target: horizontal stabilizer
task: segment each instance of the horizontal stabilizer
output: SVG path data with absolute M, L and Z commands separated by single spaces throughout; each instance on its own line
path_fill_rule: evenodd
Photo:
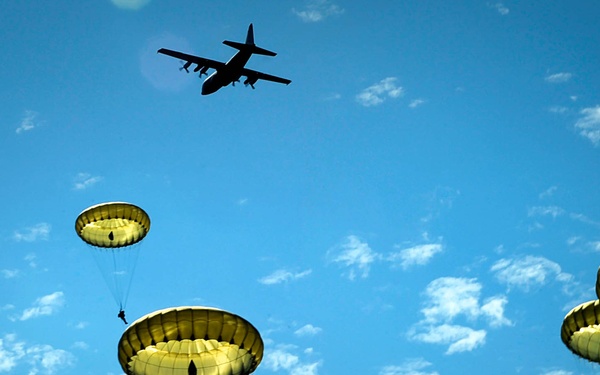
M 276 56 L 276 53 L 256 46 L 256 45 L 237 42 L 226 40 L 222 43 L 233 48 L 237 49 L 241 51 L 250 52 L 253 54 L 257 54 L 269 56 Z

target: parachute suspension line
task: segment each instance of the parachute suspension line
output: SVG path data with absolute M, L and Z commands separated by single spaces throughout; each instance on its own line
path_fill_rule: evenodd
M 112 280 L 113 284 L 112 286 L 115 292 L 114 294 L 115 300 L 119 305 L 121 310 L 123 309 L 123 292 L 121 289 L 121 285 L 118 279 L 120 275 L 119 274 L 120 270 L 117 261 L 117 253 L 120 250 L 116 249 L 118 250 L 111 251 L 112 261 L 113 265 L 111 275 L 112 273 Z M 112 231 L 111 234 L 112 236 Z
M 131 286 L 137 265 L 138 258 L 141 244 L 137 243 L 137 244 L 132 245 L 132 250 L 128 253 L 129 257 L 128 261 L 129 267 L 131 274 L 129 275 L 127 284 L 125 287 L 125 291 L 122 296 L 122 308 L 126 307 L 131 288 Z

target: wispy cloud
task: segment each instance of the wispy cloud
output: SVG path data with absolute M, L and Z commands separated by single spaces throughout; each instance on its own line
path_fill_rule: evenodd
M 324 95 L 322 98 L 322 100 L 327 101 L 331 101 L 338 100 L 342 98 L 342 95 L 338 93 L 331 93 Z
M 89 326 L 89 322 L 83 321 L 77 323 L 73 326 L 74 328 L 79 330 L 84 329 L 88 326 Z
M 326 0 L 311 0 L 303 10 L 299 10 L 293 9 L 292 10 L 302 21 L 307 22 L 319 22 L 325 20 L 328 16 L 340 15 L 344 13 L 344 9 L 335 4 L 330 1 Z
M 583 109 L 580 113 L 581 115 L 580 119 L 575 123 L 575 128 L 579 130 L 581 135 L 591 141 L 594 146 L 600 146 L 600 105 Z
M 568 107 L 560 106 L 553 106 L 548 109 L 549 112 L 557 114 L 563 114 L 567 113 L 569 109 Z
M 447 277 L 443 277 L 432 281 L 427 287 L 425 292 L 426 300 L 425 306 L 421 311 L 424 318 L 409 330 L 409 337 L 422 342 L 448 345 L 447 354 L 473 350 L 484 344 L 487 333 L 485 329 L 476 329 L 460 325 L 454 324 L 455 319 L 462 316 L 473 322 L 482 317 L 491 327 L 497 327 L 514 324 L 504 316 L 504 306 L 509 302 L 505 296 L 494 296 L 480 303 L 482 285 L 474 279 Z
M 85 350 L 89 349 L 89 344 L 85 343 L 87 342 L 80 341 L 76 341 L 71 347 L 76 349 Z
M 461 194 L 460 190 L 446 186 L 438 186 L 432 191 L 427 194 L 426 208 L 427 214 L 420 219 L 422 223 L 428 223 L 437 218 L 446 210 L 452 209 L 455 201 L 459 198 Z
M 538 195 L 540 199 L 545 199 L 550 197 L 554 195 L 554 194 L 558 189 L 558 187 L 556 186 L 552 186 L 550 187 Z
M 583 223 L 591 225 L 600 227 L 600 222 L 592 219 L 583 214 L 579 213 L 570 213 L 569 216 L 571 219 L 579 221 Z
M 386 260 L 399 265 L 403 270 L 415 265 L 426 265 L 433 257 L 435 255 L 443 251 L 442 245 L 438 243 L 433 244 L 424 244 L 402 249 L 389 255 Z M 397 244 L 395 248 L 400 248 Z
M 380 258 L 380 255 L 373 251 L 366 242 L 362 242 L 357 236 L 349 235 L 343 243 L 337 246 L 329 252 L 329 256 L 332 262 L 340 264 L 349 269 L 346 275 L 350 280 L 354 280 L 358 274 L 362 278 L 368 277 L 371 265 L 374 261 Z
M 500 15 L 504 16 L 509 14 L 510 10 L 502 3 L 499 2 L 494 4 L 489 4 L 489 6 L 497 11 Z
M 423 99 L 415 99 L 411 101 L 408 106 L 410 107 L 408 108 L 413 108 L 413 109 L 418 107 L 425 103 L 425 100 Z
M 496 280 L 510 287 L 516 287 L 524 291 L 528 291 L 533 287 L 542 286 L 554 280 L 564 283 L 568 283 L 572 281 L 572 275 L 562 272 L 560 265 L 544 257 L 527 255 L 523 257 L 501 259 L 494 263 L 490 270 L 495 273 Z
M 395 365 L 387 366 L 383 367 L 379 373 L 379 375 L 439 375 L 438 371 L 430 371 L 432 372 L 425 371 L 425 369 L 431 367 L 433 364 L 427 361 L 422 358 L 415 358 L 406 360 L 400 365 Z
M 51 315 L 57 312 L 64 304 L 65 300 L 63 292 L 59 291 L 48 295 L 38 298 L 35 302 L 31 308 L 25 309 L 19 318 L 19 320 L 23 321 L 38 317 L 43 316 Z
M 553 219 L 564 214 L 565 210 L 559 207 L 555 206 L 536 206 L 528 209 L 528 217 L 543 216 L 551 216 Z
M 294 334 L 297 336 L 313 336 L 319 334 L 322 330 L 321 328 L 313 326 L 312 324 L 307 324 L 295 331 Z
M 6 269 L 2 269 L 0 272 L 5 279 L 9 279 L 14 278 L 19 275 L 19 270 L 15 269 L 11 270 Z
M 560 72 L 562 73 L 557 73 L 549 75 L 545 77 L 545 81 L 551 83 L 564 83 L 569 81 L 572 77 L 572 73 L 564 72 Z
M 93 186 L 98 182 L 102 181 L 103 177 L 99 176 L 92 176 L 91 174 L 83 172 L 79 172 L 74 179 L 74 184 L 73 188 L 76 190 L 83 190 Z
M 31 254 L 28 254 L 23 258 L 28 264 L 31 268 L 36 268 L 37 266 L 37 256 L 33 253 L 29 253 Z
M 47 223 L 39 223 L 31 227 L 28 227 L 23 230 L 19 230 L 15 231 L 13 235 L 13 239 L 18 242 L 24 241 L 27 242 L 33 242 L 39 240 L 48 240 L 51 229 L 51 225 Z
M 297 351 L 297 347 L 290 345 L 279 345 L 274 348 L 266 348 L 265 355 L 264 366 L 269 370 L 278 372 L 281 371 L 293 375 L 318 375 L 318 369 L 321 365 L 321 361 L 307 361 L 303 360 L 296 354 L 293 353 Z
M 260 284 L 271 285 L 278 284 L 291 281 L 297 280 L 301 278 L 305 277 L 311 274 L 313 270 L 309 269 L 301 272 L 294 273 L 283 269 L 280 269 L 273 272 L 273 273 L 258 280 Z
M 564 370 L 549 370 L 542 373 L 540 374 L 543 375 L 573 375 L 573 372 Z
M 142 8 L 150 2 L 150 0 L 111 0 L 114 5 L 121 9 L 132 10 L 138 10 Z
M 367 107 L 381 104 L 388 98 L 397 98 L 403 95 L 404 89 L 396 84 L 397 78 L 395 77 L 388 77 L 375 84 L 368 87 L 356 96 L 356 100 L 362 105 Z
M 436 344 L 449 345 L 446 354 L 452 354 L 467 351 L 471 351 L 485 344 L 487 333 L 484 329 L 476 330 L 469 327 L 458 325 L 442 324 L 437 326 L 429 326 L 422 332 L 413 334 L 412 338 L 419 341 L 427 343 Z
M 41 371 L 45 374 L 51 375 L 56 373 L 62 369 L 73 365 L 76 360 L 75 356 L 69 352 L 61 349 L 56 349 L 49 345 L 29 345 L 24 341 L 18 340 L 16 334 L 9 334 L 0 338 L 0 372 L 8 372 L 15 373 L 14 370 L 21 366 L 29 366 L 29 370 L 21 369 L 20 373 L 27 373 L 31 375 L 37 374 Z
M 38 126 L 38 124 L 36 120 L 38 114 L 36 112 L 28 110 L 29 111 L 25 111 L 25 114 L 20 123 L 16 129 L 16 133 L 19 134 L 29 131 L 33 129 Z

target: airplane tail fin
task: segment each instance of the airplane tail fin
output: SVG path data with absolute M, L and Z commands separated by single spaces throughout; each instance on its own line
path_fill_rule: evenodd
M 223 41 L 223 44 L 242 51 L 247 51 L 253 54 L 257 54 L 269 56 L 276 56 L 276 53 L 259 47 L 254 44 L 254 39 L 253 26 L 251 23 L 249 26 L 245 43 L 235 42 L 227 40 Z

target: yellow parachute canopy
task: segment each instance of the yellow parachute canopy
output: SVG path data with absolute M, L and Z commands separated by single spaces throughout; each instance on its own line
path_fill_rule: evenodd
M 124 372 L 129 375 L 246 375 L 252 373 L 262 360 L 264 345 L 259 333 L 252 324 L 235 314 L 215 308 L 196 306 L 185 306 L 163 309 L 149 314 L 135 321 L 125 330 L 118 344 L 118 358 Z
M 564 344 L 573 352 L 583 358 L 596 362 L 600 362 L 600 300 L 594 300 L 582 304 L 576 307 L 569 312 L 564 319 L 561 329 L 561 338 Z
M 592 300 L 579 305 L 574 308 L 565 316 L 561 329 L 561 338 L 564 344 L 574 353 L 583 358 L 600 363 L 600 300 Z M 600 267 L 597 274 L 596 289 L 597 298 L 600 298 Z
M 121 202 L 109 202 L 90 207 L 83 211 L 77 218 L 75 228 L 77 233 L 82 240 L 93 246 L 105 248 L 115 248 L 127 246 L 134 244 L 142 240 L 146 235 L 150 228 L 150 219 L 147 213 L 139 207 L 129 203 Z

